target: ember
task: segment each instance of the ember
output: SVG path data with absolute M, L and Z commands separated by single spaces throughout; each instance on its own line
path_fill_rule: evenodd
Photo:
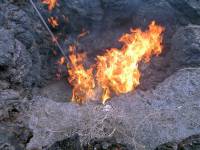
M 58 64 L 63 65 L 65 62 L 65 58 L 63 57 L 62 56 L 58 62 Z
M 49 19 L 48 17 L 48 22 L 50 23 L 53 28 L 55 28 L 59 25 L 58 20 L 58 19 L 54 17 L 50 17 Z
M 42 0 L 42 4 L 43 3 L 48 5 L 49 12 L 50 11 L 54 8 L 55 8 L 56 4 L 57 4 L 57 0 Z
M 162 51 L 162 35 L 164 28 L 158 25 L 153 21 L 149 26 L 148 30 L 143 32 L 141 29 L 131 29 L 129 33 L 123 35 L 118 41 L 124 44 L 121 49 L 113 48 L 106 50 L 105 55 L 97 56 L 95 65 L 93 65 L 87 69 L 83 65 L 86 58 L 86 54 L 75 54 L 74 51 L 75 47 L 70 47 L 71 54 L 70 57 L 71 64 L 68 68 L 69 76 L 69 82 L 73 87 L 72 100 L 76 102 L 81 103 L 92 99 L 98 95 L 95 89 L 99 88 L 102 90 L 101 95 L 102 102 L 105 103 L 107 99 L 111 97 L 112 93 L 118 94 L 126 93 L 134 90 L 140 83 L 140 72 L 138 67 L 138 63 L 144 60 L 147 63 L 153 55 L 159 55 Z
M 88 33 L 89 35 L 89 31 L 85 31 L 84 28 L 80 34 L 79 34 L 77 38 L 79 39 L 87 35 Z

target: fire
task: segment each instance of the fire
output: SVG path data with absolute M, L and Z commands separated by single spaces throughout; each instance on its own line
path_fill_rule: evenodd
M 73 86 L 72 97 L 72 101 L 78 102 L 79 103 L 83 103 L 87 100 L 92 98 L 94 95 L 95 82 L 93 76 L 93 67 L 86 69 L 83 65 L 84 59 L 85 61 L 86 56 L 83 52 L 83 54 L 75 54 L 75 46 L 70 46 L 69 48 L 71 53 L 69 57 L 71 63 L 69 67 L 68 65 L 68 72 L 70 77 L 68 81 Z
M 149 26 L 149 30 L 143 32 L 139 29 L 131 29 L 131 33 L 123 35 L 118 41 L 123 43 L 123 47 L 120 49 L 112 48 L 106 52 L 103 56 L 97 56 L 97 71 L 96 76 L 98 83 L 103 89 L 103 93 L 102 97 L 103 103 L 110 97 L 112 91 L 117 94 L 125 93 L 129 92 L 133 90 L 140 84 L 139 79 L 140 81 L 140 73 L 138 68 L 138 64 L 141 60 L 145 60 L 145 62 L 149 62 L 152 55 L 157 55 L 161 53 L 162 49 L 162 37 L 160 36 L 163 31 L 162 27 L 156 25 L 153 21 Z
M 53 7 L 54 9 L 57 3 L 57 0 L 42 0 L 42 4 L 43 3 L 48 5 L 48 10 L 51 11 L 52 11 Z
M 58 60 L 58 64 L 63 65 L 65 62 L 65 57 L 61 57 L 59 61 Z
M 119 40 L 123 45 L 121 49 L 114 48 L 108 49 L 102 56 L 97 56 L 96 60 L 96 64 L 91 67 L 87 69 L 82 65 L 85 59 L 85 55 L 81 54 L 74 54 L 74 48 L 71 48 L 72 53 L 70 56 L 71 65 L 69 69 L 69 82 L 73 87 L 73 93 L 72 100 L 78 102 L 83 102 L 94 97 L 96 93 L 95 89 L 100 87 L 102 90 L 101 98 L 103 103 L 112 96 L 112 93 L 119 95 L 120 94 L 129 92 L 134 90 L 140 83 L 140 72 L 138 66 L 139 62 L 144 61 L 145 63 L 149 62 L 151 57 L 154 55 L 158 56 L 162 51 L 162 35 L 164 28 L 158 25 L 153 21 L 149 26 L 148 30 L 144 31 L 144 32 L 140 29 L 131 29 L 129 33 L 123 35 Z
M 54 17 L 50 17 L 49 19 L 48 17 L 48 22 L 50 23 L 53 28 L 55 28 L 59 25 L 58 20 L 58 19 Z

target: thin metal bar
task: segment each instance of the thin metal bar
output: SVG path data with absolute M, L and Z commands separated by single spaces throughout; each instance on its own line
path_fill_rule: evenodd
M 65 57 L 66 63 L 69 63 L 70 62 L 68 57 L 66 56 L 64 51 L 57 40 L 55 36 L 52 32 L 47 24 L 44 19 L 40 12 L 32 0 L 29 0 L 29 1 L 38 15 L 43 24 L 51 36 L 56 45 L 59 49 L 63 56 Z

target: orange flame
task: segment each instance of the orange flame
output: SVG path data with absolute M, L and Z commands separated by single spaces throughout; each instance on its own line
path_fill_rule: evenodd
M 63 65 L 65 62 L 65 57 L 63 55 L 63 58 L 62 56 L 58 62 L 58 64 Z
M 100 87 L 102 90 L 102 102 L 104 103 L 110 98 L 112 93 L 118 94 L 125 93 L 132 91 L 140 84 L 140 72 L 138 68 L 138 63 L 143 60 L 147 63 L 153 55 L 159 55 L 162 51 L 162 35 L 164 28 L 158 25 L 153 21 L 149 26 L 148 30 L 144 32 L 140 29 L 131 29 L 129 33 L 123 35 L 118 41 L 124 44 L 121 49 L 113 48 L 106 50 L 105 54 L 101 56 L 97 56 L 95 67 L 96 67 L 96 72 L 94 75 L 94 66 L 87 69 L 84 68 L 83 63 L 86 55 L 78 54 L 74 54 L 74 50 L 70 56 L 71 66 L 69 69 L 69 81 L 73 87 L 73 101 L 79 102 L 83 102 L 95 95 L 95 87 Z
M 131 33 L 124 35 L 118 40 L 124 44 L 121 50 L 114 48 L 108 51 L 102 56 L 97 56 L 97 72 L 96 77 L 99 84 L 103 88 L 103 93 L 102 97 L 103 103 L 110 97 L 111 91 L 117 94 L 126 93 L 131 91 L 135 89 L 139 85 L 140 73 L 138 67 L 138 63 L 143 59 L 147 62 L 149 62 L 152 55 L 157 55 L 161 53 L 162 47 L 161 43 L 163 38 L 160 36 L 163 31 L 162 27 L 156 25 L 153 21 L 149 26 L 149 30 L 143 32 L 139 29 L 134 29 L 136 30 L 131 29 Z
M 71 64 L 72 65 L 68 66 L 68 72 L 70 77 L 68 81 L 73 86 L 72 97 L 72 101 L 74 101 L 80 103 L 84 103 L 87 99 L 91 99 L 94 95 L 95 82 L 93 76 L 93 68 L 85 69 L 83 65 L 84 60 L 86 56 L 83 52 L 83 54 L 77 54 L 77 56 L 74 52 L 75 50 L 75 46 L 70 46 L 69 49 L 71 53 L 71 54 L 69 57 Z
M 57 3 L 57 0 L 42 0 L 42 4 L 43 3 L 48 5 L 48 10 L 51 11 L 52 11 L 53 7 L 54 9 Z
M 48 22 L 50 23 L 53 28 L 55 28 L 59 25 L 58 20 L 58 19 L 54 17 L 50 17 L 49 19 L 48 17 Z

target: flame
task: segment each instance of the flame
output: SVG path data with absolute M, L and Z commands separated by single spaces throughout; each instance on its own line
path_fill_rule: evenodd
M 58 20 L 58 19 L 54 17 L 50 17 L 49 19 L 48 17 L 48 22 L 50 23 L 53 28 L 55 28 L 59 25 Z
M 85 61 L 86 56 L 84 53 L 80 54 L 75 54 L 75 46 L 70 46 L 69 49 L 71 53 L 69 57 L 71 64 L 72 65 L 68 66 L 68 72 L 70 77 L 68 81 L 73 86 L 72 97 L 72 101 L 74 101 L 80 103 L 84 103 L 87 99 L 91 99 L 94 95 L 95 81 L 94 82 L 93 71 L 93 67 L 91 67 L 88 69 L 86 69 L 83 65 L 84 59 Z
M 133 90 L 140 84 L 139 79 L 140 81 L 140 73 L 138 68 L 138 64 L 141 60 L 145 59 L 145 62 L 149 62 L 152 55 L 159 55 L 162 50 L 162 37 L 160 36 L 163 31 L 162 27 L 156 25 L 153 21 L 149 26 L 149 30 L 143 32 L 139 29 L 131 29 L 131 33 L 123 35 L 118 41 L 123 43 L 123 47 L 120 49 L 113 48 L 109 50 L 102 56 L 97 56 L 97 71 L 96 76 L 98 83 L 103 89 L 103 93 L 102 97 L 103 103 L 110 97 L 112 91 L 117 94 L 125 93 L 129 92 Z
M 47 4 L 48 6 L 48 10 L 51 11 L 52 11 L 53 7 L 54 9 L 57 4 L 57 0 L 42 0 L 43 5 L 44 4 Z
M 65 62 L 65 57 L 63 55 L 63 58 L 62 56 L 58 62 L 58 64 L 63 65 Z
M 102 102 L 105 103 L 107 99 L 111 97 L 112 93 L 119 95 L 120 94 L 129 92 L 134 90 L 140 83 L 140 79 L 141 75 L 138 67 L 138 63 L 144 60 L 145 63 L 149 62 L 151 57 L 154 55 L 158 56 L 162 51 L 162 34 L 164 30 L 163 26 L 156 25 L 154 20 L 149 26 L 148 30 L 144 31 L 144 32 L 140 29 L 131 29 L 129 33 L 123 35 L 119 40 L 123 45 L 121 49 L 113 48 L 106 50 L 105 55 L 97 56 L 95 65 L 88 69 L 84 69 L 83 63 L 85 59 L 85 55 L 81 54 L 74 54 L 74 48 L 71 48 L 72 53 L 70 56 L 71 66 L 69 69 L 69 82 L 73 87 L 73 93 L 72 100 L 78 102 L 84 102 L 89 99 L 96 94 L 95 91 L 95 87 L 100 87 L 102 90 Z M 95 66 L 95 74 L 94 71 L 94 67 Z

